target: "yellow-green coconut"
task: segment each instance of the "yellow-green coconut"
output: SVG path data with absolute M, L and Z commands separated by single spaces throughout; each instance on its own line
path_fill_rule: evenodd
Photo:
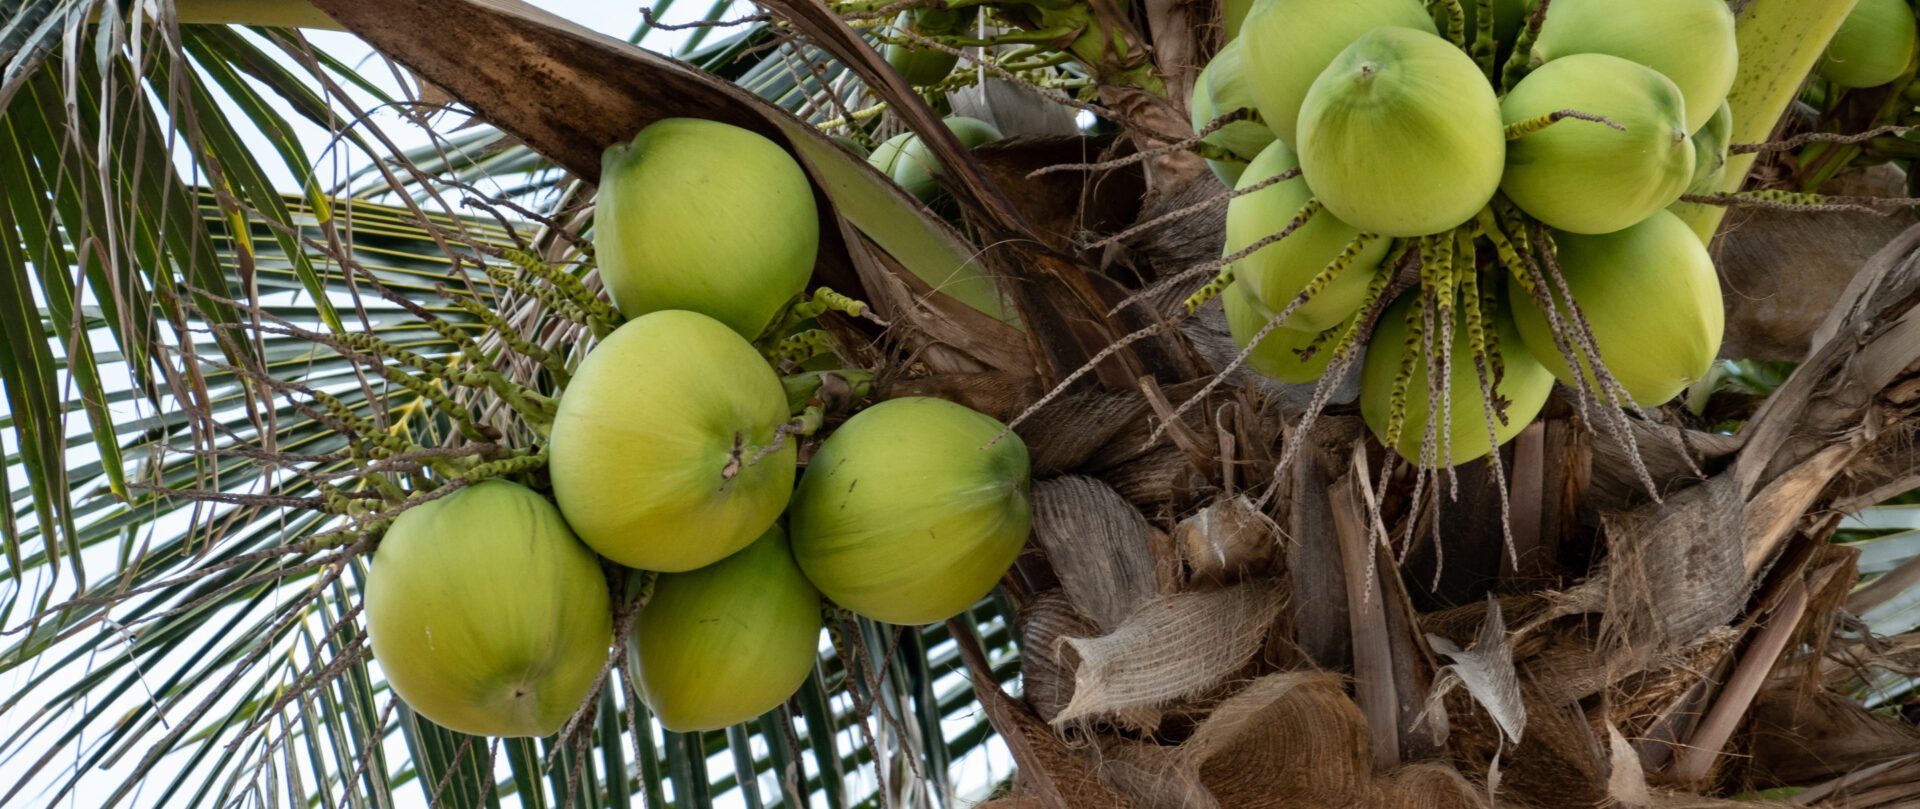
M 1402 358 L 1409 351 L 1416 352 L 1405 398 L 1405 420 L 1393 449 L 1410 462 L 1420 463 L 1422 445 L 1429 420 L 1428 363 L 1423 341 L 1411 344 L 1406 316 L 1420 292 L 1410 292 L 1383 312 L 1370 341 L 1363 368 L 1360 402 L 1363 419 L 1379 441 L 1387 443 L 1393 387 Z M 1451 407 L 1451 421 L 1437 428 L 1435 436 L 1437 466 L 1459 465 L 1488 455 L 1497 444 L 1490 441 L 1479 376 L 1472 359 L 1472 345 L 1463 307 L 1456 306 L 1449 376 L 1445 384 Z M 1508 401 L 1503 420 L 1496 419 L 1495 434 L 1501 446 L 1514 437 L 1540 412 L 1553 388 L 1553 377 L 1523 344 L 1511 318 L 1503 311 L 1495 315 L 1499 337 L 1498 351 L 1506 369 L 1494 393 Z M 1446 403 L 1434 404 L 1435 419 L 1447 417 Z M 1438 363 L 1439 334 L 1435 334 L 1434 361 Z
M 675 117 L 647 126 L 633 141 L 606 150 L 597 193 L 593 239 L 600 275 L 620 311 L 630 319 L 658 310 L 685 309 L 712 316 L 749 339 L 759 336 L 788 302 L 804 289 L 812 271 L 818 244 L 818 214 L 811 185 L 796 161 L 778 144 L 750 130 L 713 121 Z
M 629 567 L 666 572 L 684 571 L 708 565 L 748 545 L 771 525 L 786 506 L 797 468 L 792 440 L 761 457 L 788 416 L 787 396 L 777 375 L 755 348 L 719 322 L 696 313 L 670 309 L 628 321 L 591 351 L 563 394 L 550 435 L 550 473 L 559 507 L 576 533 L 600 554 Z
M 1300 111 L 1297 150 L 1306 180 L 1327 210 L 1362 231 L 1395 237 L 1411 237 L 1443 232 L 1472 219 L 1491 199 L 1498 188 L 1505 160 L 1506 144 L 1499 103 L 1481 70 L 1463 51 L 1434 34 L 1408 28 L 1378 28 L 1353 41 L 1312 84 Z
M 1236 283 L 1268 310 L 1281 312 L 1362 233 L 1327 210 L 1320 210 L 1289 235 L 1234 262 Z M 1229 202 L 1226 226 L 1225 255 L 1234 255 L 1286 229 L 1314 194 L 1304 178 L 1297 177 L 1237 196 Z M 1344 321 L 1359 307 L 1390 246 L 1391 239 L 1375 238 L 1323 289 L 1293 312 L 1284 326 L 1304 331 L 1319 331 Z M 1243 191 L 1298 167 L 1298 160 L 1282 141 L 1272 141 L 1244 171 L 1238 187 Z
M 858 614 L 887 623 L 916 625 L 940 621 L 962 612 L 988 593 L 1017 556 L 1031 529 L 1029 457 L 1024 443 L 1011 432 L 988 446 L 1005 428 L 998 420 L 951 402 L 911 396 L 882 402 L 857 414 L 830 434 L 810 461 L 793 498 L 788 522 L 795 556 L 806 575 L 828 599 Z
M 1235 39 L 1222 48 L 1202 71 L 1196 82 L 1190 103 L 1191 123 L 1197 132 L 1221 115 L 1255 106 L 1247 77 L 1243 42 Z M 1231 186 L 1238 180 L 1238 172 L 1275 139 L 1272 132 L 1257 120 L 1240 120 L 1226 125 L 1207 136 L 1205 141 L 1233 155 L 1238 161 L 1209 160 L 1209 165 L 1223 182 Z
M 1630 226 L 1679 200 L 1695 174 L 1696 154 L 1685 119 L 1685 103 L 1678 88 L 1665 75 L 1637 63 L 1606 54 L 1578 54 L 1551 61 L 1532 72 L 1507 94 L 1501 105 L 1504 120 L 1509 126 L 1567 110 L 1604 117 L 1608 123 L 1566 119 L 1508 142 L 1506 170 L 1499 187 L 1517 206 L 1553 228 L 1584 234 L 1610 233 Z
M 363 594 L 374 657 L 392 690 L 416 713 L 444 727 L 468 734 L 507 737 L 547 736 L 558 732 L 586 699 L 611 646 L 612 633 L 607 586 L 597 559 L 570 531 L 556 508 L 538 493 L 517 484 L 497 480 L 483 482 L 411 508 L 395 519 L 374 555 Z
M 1725 0 L 1553 0 L 1529 58 L 1535 66 L 1576 54 L 1601 53 L 1624 58 L 1657 70 L 1676 83 L 1685 100 L 1688 132 L 1697 131 L 1727 99 L 1739 63 L 1734 17 Z
M 1246 41 L 1249 85 L 1263 120 L 1279 139 L 1296 148 L 1299 142 L 1296 136 L 1303 104 L 1312 85 L 1342 51 L 1367 32 L 1386 27 L 1400 27 L 1437 32 L 1422 0 L 1255 0 L 1243 23 L 1241 40 Z
M 1331 362 L 1337 337 L 1353 319 L 1335 326 L 1331 334 L 1278 327 L 1272 330 L 1248 355 L 1247 365 L 1264 376 L 1286 383 L 1307 383 L 1320 379 Z M 1231 336 L 1238 347 L 1244 349 L 1275 315 L 1236 282 L 1222 293 L 1224 311 Z M 1311 351 L 1303 360 L 1302 351 Z
M 1663 211 L 1624 231 L 1598 236 L 1555 233 L 1558 262 L 1575 300 L 1591 327 L 1603 363 L 1637 404 L 1652 407 L 1668 401 L 1708 372 L 1718 352 L 1724 329 L 1723 301 L 1715 269 L 1706 248 L 1679 217 Z M 1578 384 L 1568 360 L 1557 349 L 1546 313 L 1525 294 L 1510 288 L 1518 330 L 1530 350 L 1557 377 L 1569 385 Z M 1560 302 L 1562 324 L 1571 323 L 1571 316 Z
M 897 157 L 891 162 L 890 177 L 910 194 L 923 201 L 930 201 L 939 194 L 941 189 L 937 179 L 944 171 L 937 158 L 920 137 L 909 134 L 900 144 Z M 942 121 L 959 140 L 962 146 L 968 149 L 1001 139 L 1002 135 L 993 125 L 981 120 L 963 116 L 952 116 Z
M 1817 68 L 1818 74 L 1836 86 L 1853 88 L 1878 86 L 1898 79 L 1906 70 L 1913 58 L 1916 47 L 1916 22 L 1914 10 L 1906 0 L 1859 0 L 1833 37 Z
M 652 596 L 635 621 L 633 635 L 638 662 L 640 694 L 665 729 L 681 733 L 714 730 L 754 718 L 780 705 L 804 683 L 817 657 L 821 625 L 820 595 L 794 562 L 785 533 L 776 525 L 746 549 L 702 569 L 659 576 Z
M 910 85 L 923 86 L 934 84 L 949 75 L 958 62 L 958 55 L 908 41 L 904 42 L 887 42 L 883 47 L 883 57 Z M 901 12 L 895 20 L 894 28 L 926 36 L 949 33 L 964 27 L 971 18 L 960 10 L 951 9 L 917 8 Z

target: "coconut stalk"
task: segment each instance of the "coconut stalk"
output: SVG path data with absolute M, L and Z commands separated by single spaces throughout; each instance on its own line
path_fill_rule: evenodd
M 1757 143 L 1767 140 L 1833 37 L 1858 0 L 1752 0 L 1738 11 L 1736 29 L 1740 57 L 1739 68 L 1728 101 L 1733 113 L 1731 143 Z M 1678 213 L 1703 241 L 1710 241 L 1726 215 L 1726 207 L 1688 203 Z M 1729 157 L 1727 169 L 1715 193 L 1737 192 L 1743 184 L 1757 155 L 1739 154 Z

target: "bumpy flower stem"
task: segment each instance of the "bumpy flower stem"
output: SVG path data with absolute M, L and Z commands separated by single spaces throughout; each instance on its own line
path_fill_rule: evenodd
M 1490 81 L 1497 80 L 1496 47 L 1494 25 L 1495 17 L 1493 0 L 1476 0 L 1477 6 L 1476 29 L 1470 53 L 1481 67 L 1484 73 Z
M 625 319 L 604 299 L 590 291 L 578 277 L 550 265 L 530 253 L 515 248 L 506 248 L 501 251 L 503 257 L 525 272 L 542 280 L 555 287 L 586 314 L 607 324 L 617 326 Z
M 1219 295 L 1235 281 L 1235 267 L 1230 264 L 1220 270 L 1215 277 L 1186 299 L 1183 304 L 1184 311 L 1190 315 L 1196 312 Z
M 1444 11 L 1447 17 L 1444 33 L 1450 42 L 1464 50 L 1469 49 L 1470 44 L 1467 39 L 1464 7 L 1461 0 L 1436 0 L 1429 6 Z M 1489 19 L 1490 15 L 1482 15 L 1481 20 Z
M 823 329 L 810 329 L 786 336 L 767 350 L 767 356 L 776 362 L 797 365 L 819 356 L 834 353 L 834 342 L 830 333 Z
M 1530 71 L 1531 53 L 1541 28 L 1549 11 L 1552 0 L 1540 0 L 1517 35 L 1514 49 L 1503 68 L 1501 83 L 1502 89 L 1511 90 Z
M 536 362 L 550 374 L 556 388 L 563 389 L 570 383 L 571 374 L 563 358 L 528 339 L 490 307 L 469 298 L 462 297 L 454 299 L 457 306 L 486 325 L 509 349 Z
M 1625 131 L 1625 127 L 1603 116 L 1586 113 L 1570 109 L 1563 109 L 1554 112 L 1517 122 L 1506 127 L 1505 136 L 1508 141 L 1516 140 L 1538 132 L 1566 120 L 1575 120 L 1601 124 L 1619 131 Z

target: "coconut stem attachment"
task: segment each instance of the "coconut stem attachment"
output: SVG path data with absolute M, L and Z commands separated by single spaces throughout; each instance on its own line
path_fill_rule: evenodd
M 1521 29 L 1516 39 L 1515 46 L 1502 72 L 1501 90 L 1510 90 L 1520 82 L 1531 69 L 1531 55 L 1539 33 L 1548 13 L 1552 0 L 1540 0 Z

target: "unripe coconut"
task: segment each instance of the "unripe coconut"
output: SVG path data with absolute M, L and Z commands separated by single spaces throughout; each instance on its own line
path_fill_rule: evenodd
M 1362 231 L 1399 238 L 1444 232 L 1473 218 L 1498 190 L 1506 149 L 1500 106 L 1488 81 L 1470 57 L 1437 35 L 1404 28 L 1381 28 L 1363 35 L 1337 57 L 1313 84 L 1300 111 L 1298 152 L 1306 179 L 1328 211 Z
M 1530 55 L 1534 66 L 1576 54 L 1603 53 L 1627 59 L 1657 70 L 1675 83 L 1685 99 L 1688 132 L 1703 126 L 1727 97 L 1735 77 L 1738 61 L 1734 17 L 1724 0 L 1553 0 Z
M 1697 158 L 1685 121 L 1685 103 L 1678 88 L 1665 75 L 1637 63 L 1605 54 L 1578 54 L 1551 61 L 1526 76 L 1503 98 L 1501 110 L 1508 126 L 1566 110 L 1604 117 L 1623 131 L 1607 124 L 1569 118 L 1521 137 L 1507 144 L 1507 166 L 1499 188 L 1520 208 L 1551 227 L 1577 233 L 1610 233 L 1632 225 L 1678 200 L 1693 177 Z
M 883 48 L 883 57 L 910 85 L 923 86 L 934 84 L 949 75 L 958 62 L 958 55 L 910 42 L 887 42 Z M 895 19 L 894 28 L 904 31 L 910 31 L 925 36 L 950 32 L 964 24 L 964 19 L 958 10 L 922 8 L 904 11 Z
M 1321 331 L 1303 331 L 1280 327 L 1272 330 L 1248 355 L 1247 365 L 1264 376 L 1286 383 L 1305 383 L 1321 379 L 1332 360 L 1335 340 L 1331 337 L 1323 340 Z M 1230 334 L 1238 347 L 1245 349 L 1251 340 L 1275 315 L 1236 282 L 1222 292 L 1223 305 Z M 1306 359 L 1301 359 L 1300 352 L 1313 349 Z M 1337 326 L 1334 338 L 1347 324 Z
M 1236 39 L 1223 47 L 1202 71 L 1196 82 L 1190 103 L 1191 124 L 1197 132 L 1221 115 L 1243 109 L 1252 110 L 1254 103 L 1245 70 L 1245 45 Z M 1272 132 L 1256 119 L 1235 121 L 1208 135 L 1205 142 L 1223 149 L 1239 158 L 1238 164 L 1213 160 L 1208 161 L 1217 176 L 1230 186 L 1235 183 L 1246 165 L 1274 140 Z
M 714 730 L 752 719 L 780 705 L 804 683 L 816 659 L 821 628 L 820 595 L 794 562 L 785 533 L 776 524 L 749 547 L 712 565 L 689 572 L 660 575 L 650 600 L 638 615 L 633 628 L 641 696 L 666 729 L 680 733 Z
M 596 557 L 573 536 L 555 507 L 532 489 L 492 479 L 410 508 L 393 521 L 372 560 L 363 595 L 373 654 L 393 691 L 417 713 L 448 729 L 476 735 L 510 737 L 547 736 L 558 732 L 587 697 L 610 648 L 612 633 L 607 585 Z
M 1558 264 L 1577 304 L 1591 327 L 1603 363 L 1636 403 L 1649 407 L 1665 403 L 1708 372 L 1718 352 L 1724 329 L 1723 303 L 1717 275 L 1707 250 L 1680 217 L 1663 211 L 1624 231 L 1598 236 L 1556 234 Z M 1578 385 L 1568 361 L 1556 347 L 1548 318 L 1529 296 L 1511 289 L 1516 323 L 1528 347 L 1555 376 L 1570 385 Z M 1562 324 L 1571 323 L 1571 315 L 1556 298 Z M 1584 357 L 1581 364 L 1594 384 Z
M 1219 111 L 1212 103 L 1206 80 L 1207 76 L 1204 69 L 1193 87 L 1190 97 L 1190 122 L 1196 132 L 1219 115 Z M 1231 189 L 1242 175 L 1247 165 L 1245 160 L 1234 157 L 1229 159 L 1206 158 L 1207 166 L 1221 182 Z M 1217 145 L 1221 131 L 1207 137 L 1207 142 Z
M 1281 311 L 1362 233 L 1327 210 L 1320 210 L 1293 233 L 1235 262 L 1235 279 L 1252 296 L 1273 313 Z M 1305 180 L 1298 177 L 1234 198 L 1229 202 L 1226 227 L 1225 255 L 1232 255 L 1285 229 L 1314 195 Z M 1316 331 L 1341 323 L 1358 308 L 1390 245 L 1389 239 L 1376 238 L 1327 286 L 1295 310 L 1283 327 Z M 1297 159 L 1283 143 L 1276 140 L 1269 144 L 1243 173 L 1238 187 L 1244 190 L 1297 167 Z
M 600 275 L 620 311 L 631 319 L 657 310 L 684 309 L 714 317 L 749 339 L 759 336 L 788 302 L 805 289 L 817 253 L 819 221 L 811 184 L 795 160 L 781 146 L 749 130 L 708 120 L 676 118 L 650 124 L 629 144 L 612 146 L 604 154 L 595 215 L 594 242 Z
M 882 402 L 850 418 L 823 442 L 803 474 L 789 514 L 794 554 L 804 572 L 826 597 L 856 613 L 883 622 L 914 625 L 940 621 L 958 614 L 986 595 L 1011 565 L 1030 530 L 1029 459 L 1024 442 L 995 419 L 942 399 L 911 397 Z
M 1725 174 L 1730 154 L 1732 127 L 1732 117 L 1730 105 L 1723 103 L 1720 108 L 1705 126 L 1691 136 L 1695 151 L 1695 170 L 1685 193 L 1690 194 L 1711 194 L 1716 192 Z
M 1427 366 L 1423 340 L 1409 344 L 1412 335 L 1406 324 L 1405 316 L 1420 293 L 1416 290 L 1405 295 L 1382 313 L 1371 339 L 1363 368 L 1360 401 L 1363 418 L 1378 440 L 1386 442 L 1392 392 L 1402 357 L 1409 351 L 1415 352 L 1410 381 L 1407 386 L 1404 424 L 1394 448 L 1403 458 L 1418 464 L 1428 419 Z M 1459 465 L 1488 455 L 1495 447 L 1488 441 L 1487 412 L 1472 355 L 1472 345 L 1463 307 L 1456 304 L 1450 371 L 1446 386 L 1451 404 L 1451 419 L 1444 435 L 1436 434 L 1435 443 L 1439 465 Z M 1505 309 L 1494 316 L 1499 336 L 1498 353 L 1506 369 L 1495 394 L 1508 400 L 1504 422 L 1495 419 L 1495 432 L 1501 445 L 1512 439 L 1540 412 L 1553 387 L 1553 377 L 1526 348 Z M 1445 402 L 1434 405 L 1436 419 L 1447 415 Z M 1434 335 L 1435 362 L 1439 351 L 1439 334 Z
M 684 571 L 708 565 L 748 545 L 774 522 L 788 502 L 796 468 L 794 442 L 758 458 L 788 418 L 787 398 L 779 377 L 754 347 L 713 319 L 686 311 L 662 311 L 629 321 L 595 347 L 582 363 L 562 397 L 550 435 L 550 473 L 558 505 L 579 537 L 602 555 L 629 567 L 666 572 Z
M 891 178 L 892 172 L 898 161 L 900 153 L 910 140 L 916 138 L 912 132 L 901 132 L 880 143 L 867 157 L 867 162 L 876 169 Z
M 1859 0 L 1835 34 L 1817 68 L 1819 75 L 1836 85 L 1849 88 L 1870 87 L 1890 83 L 1902 75 L 1912 60 L 1916 46 L 1916 22 L 1913 9 L 1906 0 Z
M 894 181 L 913 196 L 923 201 L 932 200 L 941 190 L 936 177 L 944 172 L 936 157 L 918 136 L 909 136 L 901 145 L 898 158 L 892 163 L 891 174 Z M 961 116 L 945 118 L 943 122 L 965 148 L 971 149 L 983 144 L 1001 139 L 1002 135 L 993 125 L 977 119 Z
M 1248 81 L 1264 123 L 1283 141 L 1295 148 L 1302 106 L 1312 85 L 1342 51 L 1363 35 L 1381 27 L 1407 27 L 1432 33 L 1437 31 L 1421 0 L 1256 0 L 1244 23 Z

